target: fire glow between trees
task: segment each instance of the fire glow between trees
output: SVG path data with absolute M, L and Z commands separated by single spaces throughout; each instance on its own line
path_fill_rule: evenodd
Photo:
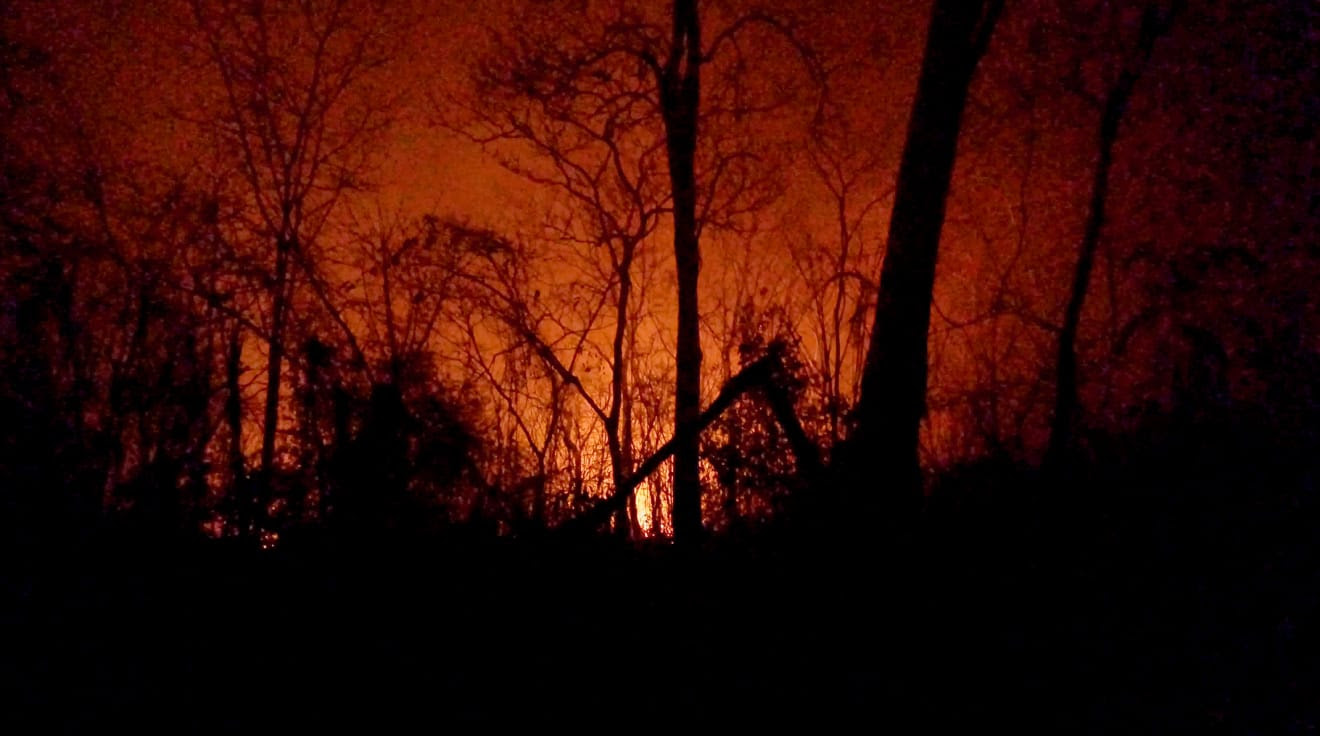
M 251 479 L 257 513 L 317 514 L 335 410 L 351 435 L 365 416 L 327 398 L 335 391 L 366 398 L 382 382 L 448 406 L 480 454 L 463 472 L 475 486 L 458 515 L 491 503 L 503 529 L 524 515 L 546 523 L 607 494 L 672 436 L 679 305 L 673 247 L 689 230 L 699 241 L 700 396 L 708 398 L 775 339 L 790 346 L 794 406 L 814 444 L 828 453 L 853 427 L 875 309 L 905 128 L 931 132 L 933 124 L 909 116 L 923 39 L 894 29 L 920 26 L 924 11 L 718 5 L 704 10 L 690 39 L 661 8 L 601 5 L 439 9 L 359 3 L 201 3 L 14 6 L 9 16 L 11 161 L 44 179 L 77 178 L 53 200 L 14 201 L 16 222 L 51 208 L 68 243 L 49 251 L 70 294 L 68 317 L 99 342 L 81 351 L 83 416 L 120 448 L 99 462 L 107 506 L 134 505 L 114 489 L 149 466 L 154 451 L 123 433 L 162 419 L 108 417 L 116 390 L 93 376 L 161 372 L 150 361 L 189 350 L 205 401 L 178 431 L 206 480 L 189 503 L 216 529 L 234 526 L 216 505 L 240 478 Z M 976 53 L 946 215 L 930 214 L 941 245 L 929 330 L 929 397 L 919 406 L 922 464 L 931 470 L 992 453 L 1028 463 L 1041 458 L 1054 416 L 1056 441 L 1082 420 L 1095 431 L 1121 431 L 1141 407 L 1173 405 L 1180 390 L 1253 401 L 1272 379 L 1248 357 L 1307 327 L 1244 302 L 1260 292 L 1231 274 L 1259 263 L 1285 294 L 1308 265 L 1270 260 L 1239 239 L 1264 221 L 1304 215 L 1305 203 L 1235 194 L 1235 175 L 1282 182 L 1310 142 L 1239 133 L 1262 74 L 1277 75 L 1268 125 L 1293 126 L 1288 60 L 1263 57 L 1254 71 L 1222 65 L 1194 40 L 1199 16 L 1176 22 L 1177 6 L 1137 5 L 1082 12 L 1031 6 L 995 19 L 987 11 L 951 33 L 986 33 Z M 788 449 L 769 419 L 733 412 L 699 440 L 706 525 L 771 514 L 777 490 L 751 489 Z M 631 536 L 672 532 L 669 463 L 612 523 Z M 1059 329 L 1068 334 L 1068 397 L 1054 401 Z M 690 156 L 696 190 L 685 205 L 672 168 Z M 1229 335 L 1208 321 L 1223 308 L 1253 323 Z M 300 478 L 297 502 L 273 492 L 276 474 Z M 766 455 L 752 459 L 736 447 L 751 432 Z M 1173 128 L 1198 141 L 1195 155 L 1166 137 Z M 1083 229 L 1085 276 L 1069 277 Z M 1207 64 L 1183 86 L 1166 77 Z M 674 136 L 696 126 L 690 155 Z M 906 416 L 895 404 L 876 416 Z
M 5 623 L 56 634 L 16 636 L 21 698 L 99 724 L 86 703 L 222 701 L 237 722 L 251 692 L 274 692 L 305 713 L 288 682 L 320 695 L 421 692 L 463 715 L 576 708 L 587 698 L 626 714 L 666 714 L 688 729 L 718 705 L 742 718 L 832 714 L 984 728 L 987 713 L 1040 716 L 1056 733 L 1158 731 L 1293 732 L 1315 728 L 1320 502 L 1316 495 L 1320 200 L 1315 181 L 1320 18 L 1311 4 L 1281 0 L 1083 2 L 940 0 L 838 4 L 799 0 L 497 0 L 10 0 L 0 13 L 0 525 L 13 571 L 0 575 Z M 598 680 L 561 677 L 561 664 L 592 663 Z M 538 682 L 522 666 L 549 662 L 555 676 Z M 422 686 L 433 665 L 457 675 Z M 471 679 L 497 665 L 498 684 Z

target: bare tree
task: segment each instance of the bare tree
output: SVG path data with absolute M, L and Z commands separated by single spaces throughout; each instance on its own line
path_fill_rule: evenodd
M 626 372 L 626 324 L 630 317 L 631 266 L 661 214 L 671 215 L 678 297 L 675 348 L 675 427 L 690 427 L 700 411 L 701 349 L 697 294 L 701 229 L 733 226 L 775 196 L 765 177 L 757 176 L 758 154 L 730 123 L 784 105 L 783 95 L 737 86 L 733 80 L 744 78 L 749 58 L 738 41 L 755 29 L 766 29 L 802 50 L 788 26 L 763 12 L 747 13 L 728 24 L 703 48 L 697 1 L 677 0 L 666 19 L 639 9 L 613 7 L 603 10 L 589 3 L 572 11 L 549 9 L 516 38 L 503 37 L 479 74 L 479 94 L 498 90 L 497 109 L 478 109 L 482 130 L 473 137 L 493 145 L 513 138 L 530 144 L 545 166 L 505 157 L 505 163 L 534 181 L 558 187 L 583 215 L 555 233 L 566 242 L 589 242 L 609 249 L 616 318 L 611 363 L 615 371 Z M 676 535 L 689 540 L 701 531 L 701 510 L 696 437 L 681 430 L 676 453 L 673 514 Z M 619 399 L 600 406 L 622 450 L 631 418 L 622 410 L 628 395 L 626 374 L 613 381 Z M 702 70 L 718 59 L 728 60 L 717 76 L 711 103 L 703 105 Z M 627 477 L 629 462 L 617 463 L 616 481 Z M 562 29 L 571 26 L 578 31 L 566 37 Z
M 646 243 L 669 208 L 670 196 L 664 185 L 663 147 L 654 133 L 643 82 L 625 73 L 586 77 L 577 67 L 579 60 L 528 38 L 505 39 L 499 52 L 485 60 L 475 78 L 480 104 L 471 107 L 473 118 L 463 130 L 493 151 L 508 169 L 560 196 L 564 205 L 544 220 L 556 241 L 551 247 L 567 248 L 585 279 L 574 279 L 570 288 L 590 290 L 610 308 L 613 326 L 602 356 L 609 377 L 604 400 L 586 402 L 604 429 L 613 482 L 619 483 L 631 473 L 633 460 L 632 419 L 627 410 L 631 393 L 627 337 L 640 308 L 634 295 L 635 267 Z M 528 295 L 504 291 L 505 316 L 521 323 L 517 329 L 538 341 L 537 353 L 545 356 L 549 346 L 526 317 L 534 310 Z M 581 378 L 564 373 L 551 362 L 550 367 L 585 396 Z M 634 525 L 621 515 L 615 527 L 624 534 Z M 530 163 L 517 156 L 528 148 L 537 155 Z M 575 341 L 575 358 L 587 343 Z M 593 320 L 599 312 L 593 308 L 588 313 Z M 522 145 L 509 151 L 509 142 Z
M 490 313 L 489 307 L 465 311 L 456 321 L 459 327 L 455 348 L 463 370 L 483 381 L 496 398 L 492 410 L 497 436 L 502 442 L 498 467 L 492 468 L 494 479 L 517 495 L 531 492 L 529 519 L 535 528 L 545 527 L 552 514 L 550 495 L 553 481 L 560 473 L 559 461 L 569 418 L 569 384 L 522 336 L 522 332 L 501 322 L 500 312 Z M 567 365 L 575 367 L 586 343 L 578 341 L 574 354 L 568 358 Z M 531 455 L 532 468 L 529 474 L 518 448 L 524 444 Z M 483 300 L 479 297 L 468 303 L 481 304 Z M 492 349 L 492 341 L 504 347 Z
M 615 276 L 573 282 L 567 290 L 568 298 L 562 302 L 534 286 L 526 248 L 481 231 L 467 231 L 476 251 L 482 252 L 480 265 L 465 268 L 461 275 L 473 294 L 471 302 L 481 315 L 495 320 L 481 331 L 486 338 L 497 338 L 503 346 L 494 351 L 482 341 L 470 314 L 467 319 L 464 346 L 470 364 L 490 384 L 541 464 L 563 429 L 564 392 L 571 391 L 602 431 L 612 481 L 620 481 L 631 472 L 632 448 L 631 421 L 624 419 L 629 392 L 628 360 L 625 350 L 631 282 L 631 259 L 636 243 L 623 239 L 624 261 L 611 258 L 606 273 Z M 541 363 L 553 400 L 528 404 L 506 380 L 510 370 L 530 378 L 529 368 L 518 363 L 529 357 Z M 592 343 L 590 338 L 611 311 L 615 312 L 610 344 L 603 348 Z M 590 379 L 593 366 L 604 366 L 609 373 L 603 387 Z M 632 524 L 624 515 L 617 518 L 619 533 L 627 533 Z M 538 412 L 546 423 L 543 433 L 531 430 Z M 606 246 L 613 256 L 619 252 Z M 571 450 L 579 454 L 588 448 Z
M 203 109 L 217 112 L 195 118 L 229 155 L 246 192 L 248 233 L 268 252 L 264 281 L 267 306 L 264 338 L 268 346 L 258 489 L 269 483 L 276 457 L 282 377 L 288 323 L 298 272 L 316 283 L 312 251 L 346 192 L 361 187 L 371 159 L 371 140 L 388 121 L 385 101 L 367 94 L 363 81 L 386 62 L 389 52 L 380 21 L 372 6 L 347 0 L 330 0 L 292 4 L 191 0 L 193 16 L 206 60 L 217 76 L 217 97 L 204 103 Z
M 809 231 L 793 241 L 790 252 L 796 271 L 809 291 L 804 307 L 809 313 L 815 350 L 812 358 L 829 418 L 827 441 L 831 447 L 842 439 L 846 413 L 855 402 L 866 346 L 865 314 L 874 299 L 875 283 L 872 274 L 880 268 L 882 248 L 868 248 L 865 231 L 893 191 L 874 191 L 881 155 L 870 138 L 864 142 L 840 116 L 816 127 L 806 152 L 807 163 L 827 195 L 834 232 L 832 237 L 822 238 Z
M 676 348 L 675 428 L 677 441 L 674 457 L 673 527 L 676 540 L 688 541 L 699 535 L 702 527 L 701 500 L 696 422 L 701 409 L 700 385 L 702 360 L 697 292 L 700 264 L 700 251 L 697 220 L 697 188 L 695 163 L 698 129 L 702 57 L 701 28 L 697 0 L 674 0 L 672 41 L 658 80 L 665 126 L 670 178 L 674 201 L 673 235 L 678 297 L 678 314 Z
M 1135 87 L 1158 39 L 1169 31 L 1174 17 L 1182 8 L 1183 2 L 1175 2 L 1170 9 L 1162 11 L 1154 4 L 1147 6 L 1143 14 L 1135 48 L 1122 64 L 1117 78 L 1112 82 L 1100 103 L 1101 113 L 1097 139 L 1098 159 L 1094 170 L 1086 219 L 1063 321 L 1058 334 L 1054 408 L 1046 459 L 1047 466 L 1058 469 L 1067 464 L 1071 452 L 1080 412 L 1077 370 L 1076 340 L 1098 247 L 1105 224 L 1110 172 L 1113 160 L 1113 149 L 1118 137 L 1120 125 Z
M 699 139 L 703 116 L 702 68 L 715 62 L 723 47 L 730 46 L 740 75 L 747 64 L 738 41 L 749 27 L 768 28 L 799 55 L 813 81 L 821 82 L 822 75 L 814 53 L 798 38 L 790 24 L 758 8 L 738 16 L 714 34 L 709 46 L 703 46 L 701 17 L 697 0 L 674 0 L 668 46 L 662 54 L 648 51 L 640 55 L 655 76 L 664 126 L 673 206 L 673 233 L 678 303 L 676 351 L 673 520 L 675 539 L 688 543 L 702 534 L 702 516 L 698 424 L 701 414 L 701 370 L 702 360 L 698 290 L 701 260 L 700 238 L 704 223 L 713 214 L 710 204 L 701 207 L 702 188 L 711 204 L 720 201 L 716 195 L 722 176 L 746 154 L 719 155 L 712 165 L 699 172 Z M 758 104 L 745 102 L 732 112 L 737 116 L 755 110 Z M 733 212 L 740 210 L 736 195 L 724 205 Z M 755 204 L 765 204 L 765 198 L 751 197 Z M 699 174 L 708 178 L 699 182 Z

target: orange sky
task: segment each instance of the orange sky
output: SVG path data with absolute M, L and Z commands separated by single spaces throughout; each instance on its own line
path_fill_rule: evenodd
M 439 126 L 447 99 L 466 95 L 469 67 L 483 49 L 484 25 L 516 12 L 517 6 L 492 3 L 418 2 L 390 7 L 412 18 L 399 40 L 396 59 L 378 83 L 401 94 L 398 123 L 381 149 L 375 189 L 358 200 L 360 206 L 456 216 L 511 232 L 529 232 L 543 215 L 547 194 L 501 168 L 476 145 Z M 112 159 L 126 151 L 134 165 L 179 164 L 191 156 L 209 155 L 195 129 L 179 118 L 193 88 L 204 75 L 171 62 L 189 38 L 186 4 L 176 0 L 103 2 L 16 3 L 26 31 L 53 43 L 68 79 L 69 104 L 97 142 L 97 154 Z M 1022 148 L 1016 120 L 1000 121 L 993 111 L 997 101 L 978 87 L 980 107 L 973 105 L 960 157 L 941 261 L 932 344 L 933 380 L 954 385 L 976 377 L 967 331 L 948 332 L 943 316 L 957 323 L 981 312 L 1006 262 L 1016 263 Z M 838 67 L 830 92 L 854 130 L 843 148 L 854 161 L 872 157 L 874 169 L 858 182 L 855 204 L 881 195 L 890 188 L 903 138 L 924 26 L 925 2 L 860 4 L 828 10 L 803 2 L 813 40 Z M 801 158 L 782 171 L 785 196 L 761 217 L 761 234 L 752 241 L 707 236 L 703 241 L 702 306 L 705 318 L 707 391 L 713 393 L 723 363 L 713 340 L 738 294 L 754 296 L 761 308 L 783 305 L 796 315 L 811 351 L 812 330 L 805 300 L 809 295 L 790 254 L 808 235 L 827 245 L 837 239 L 834 206 Z M 1081 116 L 1042 138 L 1039 160 L 1057 168 L 1034 170 L 1028 198 L 1033 217 L 1025 231 L 1034 244 L 1076 233 L 1075 206 L 1081 180 L 1068 172 L 1073 131 L 1088 122 Z M 662 363 L 672 320 L 667 319 L 672 289 L 665 278 L 669 250 L 663 226 L 651 240 L 652 283 L 644 290 L 652 333 Z M 1036 308 L 1049 315 L 1059 298 L 1059 259 L 1030 246 L 1015 277 L 1042 298 Z M 1026 334 L 1004 358 L 1019 373 L 1049 349 L 1042 334 Z M 862 225 L 858 246 L 876 255 L 883 243 L 887 203 L 880 204 Z M 774 51 L 751 60 L 771 65 L 788 63 Z

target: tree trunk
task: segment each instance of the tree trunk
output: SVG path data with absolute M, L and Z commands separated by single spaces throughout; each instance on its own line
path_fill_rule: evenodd
M 1069 300 L 1065 309 L 1064 320 L 1058 336 L 1054 409 L 1045 463 L 1048 468 L 1055 470 L 1067 465 L 1073 444 L 1073 436 L 1080 413 L 1080 403 L 1077 374 L 1076 338 L 1083 311 L 1100 236 L 1104 224 L 1109 172 L 1111 167 L 1114 135 L 1107 132 L 1110 115 L 1107 108 L 1100 140 L 1100 156 L 1094 173 L 1090 206 L 1073 278 Z
M 1098 159 L 1093 176 L 1091 197 L 1068 302 L 1058 337 L 1054 409 L 1045 465 L 1051 474 L 1066 469 L 1072 459 L 1074 436 L 1080 416 L 1080 402 L 1077 371 L 1076 341 L 1096 255 L 1106 217 L 1106 208 L 1113 149 L 1121 122 L 1142 67 L 1152 53 L 1155 40 L 1168 31 L 1174 16 L 1181 8 L 1182 3 L 1175 3 L 1166 16 L 1160 18 L 1153 6 L 1147 8 L 1139 34 L 1136 60 L 1132 65 L 1124 68 L 1105 97 L 1097 139 Z
M 699 244 L 697 235 L 695 161 L 700 93 L 701 46 L 699 17 L 696 0 L 675 0 L 673 8 L 673 40 L 661 87 L 669 169 L 674 205 L 674 244 L 678 298 L 678 327 L 676 345 L 675 430 L 673 509 L 673 526 L 676 542 L 688 543 L 700 537 L 702 527 L 701 497 L 696 426 L 701 410 L 700 401 L 701 355 L 697 288 L 700 264 Z
M 626 393 L 623 400 L 622 433 L 621 443 L 623 454 L 623 464 L 630 474 L 634 464 L 635 453 L 632 418 L 632 401 Z M 641 526 L 638 514 L 636 495 L 634 494 L 629 496 L 627 515 L 630 533 L 636 533 L 640 534 Z
M 613 484 L 617 488 L 632 471 L 631 426 L 624 400 L 629 390 L 624 348 L 627 331 L 628 309 L 632 286 L 630 270 L 635 248 L 634 243 L 625 243 L 623 255 L 616 269 L 619 280 L 615 330 L 612 344 L 611 385 L 611 397 L 610 412 L 605 422 L 611 459 Z M 633 526 L 629 513 L 629 508 L 619 508 L 614 521 L 616 535 L 626 539 L 631 537 Z
M 973 74 L 996 22 L 1003 1 L 937 0 L 932 12 L 925 53 L 899 171 L 871 338 L 866 358 L 854 432 L 849 449 L 844 483 L 861 511 L 910 513 L 920 508 L 922 488 L 918 456 L 919 427 L 924 414 L 927 373 L 927 337 L 938 248 L 964 107 Z M 891 487 L 883 498 L 871 487 L 873 478 Z
M 229 463 L 232 479 L 231 491 L 234 511 L 238 518 L 234 520 L 240 531 L 246 534 L 251 504 L 248 492 L 245 463 L 242 445 L 242 412 L 240 378 L 241 374 L 241 330 L 236 324 L 230 337 L 226 368 L 226 414 L 229 427 Z
M 270 332 L 260 471 L 260 477 L 257 486 L 257 507 L 255 511 L 254 532 L 258 531 L 264 519 L 271 492 L 279 410 L 279 401 L 283 344 L 284 313 L 286 309 L 289 248 L 282 238 L 277 246 L 272 305 L 272 320 Z

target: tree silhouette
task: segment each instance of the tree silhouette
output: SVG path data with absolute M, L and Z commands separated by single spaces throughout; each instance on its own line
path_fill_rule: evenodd
M 939 242 L 965 101 L 976 67 L 990 40 L 1004 3 L 997 0 L 965 3 L 941 0 L 934 3 L 921 71 L 898 176 L 871 337 L 868 346 L 854 428 L 844 470 L 856 504 L 874 510 L 887 507 L 902 515 L 919 507 L 922 491 L 918 452 L 919 425 L 925 412 L 927 361 L 926 344 Z M 877 478 L 892 490 L 879 490 L 866 478 Z
M 264 4 L 193 1 L 190 6 L 206 60 L 218 76 L 219 99 L 210 104 L 220 112 L 214 117 L 196 120 L 222 151 L 228 152 L 245 192 L 247 234 L 264 245 L 256 259 L 267 267 L 260 277 L 266 299 L 266 379 L 257 492 L 266 495 L 275 468 L 289 312 L 295 299 L 296 273 L 303 273 L 314 286 L 318 283 L 312 252 L 345 193 L 361 187 L 370 158 L 372 140 L 388 121 L 386 100 L 363 95 L 363 81 L 389 59 L 378 16 L 368 4 L 331 0 L 284 7 Z M 268 498 L 258 498 L 258 514 L 263 514 Z
M 1179 2 L 1163 12 L 1155 5 L 1146 6 L 1143 14 L 1133 58 L 1124 62 L 1118 76 L 1105 94 L 1097 138 L 1098 158 L 1094 171 L 1087 216 L 1063 321 L 1058 335 L 1054 407 L 1046 463 L 1057 470 L 1069 462 L 1080 411 L 1078 389 L 1076 340 L 1097 251 L 1106 219 L 1106 206 L 1114 148 L 1122 120 L 1135 87 L 1159 37 L 1167 34 L 1174 18 L 1181 11 L 1183 3 Z
M 568 286 L 598 292 L 601 306 L 608 303 L 612 325 L 608 345 L 603 351 L 609 376 L 604 400 L 598 400 L 583 383 L 577 363 L 587 342 L 575 339 L 570 360 L 549 359 L 556 352 L 537 325 L 543 318 L 530 284 L 515 285 L 502 278 L 498 312 L 555 375 L 551 384 L 572 386 L 603 428 L 613 483 L 620 484 L 632 471 L 634 451 L 630 402 L 634 390 L 628 370 L 633 360 L 627 339 L 640 315 L 641 304 L 634 292 L 635 271 L 645 245 L 670 206 L 671 196 L 663 184 L 663 156 L 645 100 L 646 80 L 606 71 L 597 76 L 581 74 L 578 58 L 524 37 L 506 40 L 478 69 L 476 83 L 481 101 L 473 110 L 476 121 L 465 126 L 467 134 L 486 145 L 518 141 L 534 152 L 545 165 L 525 161 L 518 151 L 496 151 L 505 167 L 564 198 L 567 214 L 554 213 L 546 222 L 558 241 L 547 247 L 566 251 L 581 259 L 587 277 Z M 627 535 L 636 523 L 622 515 L 614 521 L 617 532 Z M 598 314 L 594 299 L 589 321 Z M 565 287 L 547 282 L 545 289 Z
M 672 41 L 659 78 L 673 200 L 674 247 L 678 293 L 678 321 L 676 347 L 675 427 L 677 442 L 674 458 L 673 527 L 676 539 L 689 542 L 701 534 L 701 490 L 698 462 L 698 439 L 695 426 L 701 407 L 700 382 L 702 361 L 697 290 L 700 265 L 697 217 L 697 187 L 695 167 L 700 100 L 702 55 L 701 26 L 696 0 L 674 0 Z
M 672 215 L 678 300 L 675 348 L 675 424 L 678 440 L 674 469 L 674 533 L 685 540 L 696 538 L 702 525 L 696 437 L 676 429 L 694 422 L 700 410 L 701 352 L 697 296 L 701 228 L 730 227 L 771 200 L 775 193 L 756 174 L 757 155 L 743 139 L 721 127 L 783 104 L 779 101 L 762 102 L 738 87 L 737 75 L 717 76 L 715 111 L 702 110 L 701 68 L 727 55 L 734 70 L 746 63 L 735 40 L 756 26 L 766 27 L 799 50 L 811 69 L 813 60 L 787 25 L 764 13 L 740 15 L 703 48 L 697 3 L 679 0 L 663 25 L 637 10 L 548 12 L 546 27 L 513 38 L 497 35 L 497 50 L 486 57 L 478 70 L 477 124 L 464 131 L 488 147 L 520 141 L 540 158 L 540 165 L 506 149 L 495 149 L 506 166 L 535 183 L 556 188 L 576 215 L 551 215 L 551 227 L 564 243 L 593 245 L 608 252 L 608 291 L 615 318 L 609 357 L 611 400 L 598 402 L 577 390 L 605 428 L 615 486 L 630 476 L 633 460 L 627 345 L 639 311 L 633 307 L 634 269 L 662 214 Z M 591 26 L 595 35 L 565 43 L 558 24 Z M 525 331 L 529 340 L 544 345 L 548 340 Z M 574 386 L 573 379 L 557 366 L 562 379 Z M 553 352 L 538 346 L 537 352 L 545 358 Z
M 77 726 L 169 701 L 192 723 L 270 721 L 269 710 L 340 719 L 318 701 L 362 703 L 377 722 L 417 695 L 430 716 L 593 715 L 782 721 L 787 712 L 932 724 L 1028 713 L 1060 729 L 1304 732 L 1320 718 L 1315 697 L 1320 355 L 1320 204 L 1315 185 L 1320 54 L 1316 8 L 1287 0 L 1139 0 L 1102 4 L 941 0 L 876 9 L 793 0 L 402 4 L 371 0 L 168 0 L 164 3 L 18 0 L 0 6 L 0 554 L 0 619 L 11 636 L 1 666 L 19 705 Z M 446 100 L 447 138 L 429 133 L 437 76 L 474 82 Z M 909 114 L 906 141 L 876 140 L 894 115 Z M 598 662 L 597 679 L 561 676 L 562 663 Z M 819 66 L 800 31 L 833 63 L 821 103 Z M 927 38 L 905 32 L 927 10 Z M 839 652 L 862 673 L 835 674 Z M 887 243 L 871 231 L 889 215 Z

